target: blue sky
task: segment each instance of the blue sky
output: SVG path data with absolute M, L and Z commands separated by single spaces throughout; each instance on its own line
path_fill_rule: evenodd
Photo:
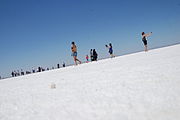
M 85 55 L 88 54 L 91 48 L 95 48 L 99 54 L 99 58 L 109 57 L 108 52 L 104 45 L 111 42 L 113 45 L 115 55 L 120 55 L 141 50 L 143 50 L 143 46 L 141 40 L 141 32 L 153 32 L 152 36 L 148 38 L 150 48 L 159 47 L 177 43 L 180 42 L 179 36 L 180 34 L 180 0 L 123 0 L 125 1 L 117 0 L 0 0 L 0 76 L 9 76 L 12 70 L 30 70 L 39 66 L 48 67 L 56 66 L 57 62 L 61 64 L 64 60 L 67 64 L 73 63 L 70 47 L 73 40 L 78 45 L 78 56 L 80 60 L 85 61 Z

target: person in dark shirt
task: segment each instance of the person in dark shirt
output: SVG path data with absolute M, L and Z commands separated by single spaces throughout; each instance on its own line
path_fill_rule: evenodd
M 22 69 L 21 70 L 21 75 L 24 75 L 24 73 Z
M 65 63 L 63 61 L 63 67 L 65 67 Z
M 13 78 L 15 76 L 15 74 L 12 70 L 11 76 L 12 75 Z
M 57 64 L 57 68 L 60 68 L 60 64 Z
M 147 37 L 151 35 L 152 33 L 153 32 L 145 34 L 145 32 L 142 32 L 142 40 L 144 45 L 145 51 L 146 53 L 148 50 L 147 41 Z
M 93 49 L 93 61 L 97 61 L 98 54 L 97 53 L 95 49 Z
M 108 47 L 108 45 L 104 45 L 110 50 L 108 51 L 111 57 L 112 58 L 116 56 L 113 54 L 112 44 L 110 42 Z

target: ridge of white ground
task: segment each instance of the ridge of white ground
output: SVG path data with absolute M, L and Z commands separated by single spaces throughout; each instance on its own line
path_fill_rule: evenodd
M 152 50 L 148 52 L 141 52 L 118 57 L 111 59 L 107 59 L 95 62 L 73 66 L 46 72 L 33 74 L 15 78 L 12 78 L 0 81 L 0 120 L 180 120 L 180 45 L 176 45 Z M 50 89 L 51 82 L 56 84 L 56 89 Z

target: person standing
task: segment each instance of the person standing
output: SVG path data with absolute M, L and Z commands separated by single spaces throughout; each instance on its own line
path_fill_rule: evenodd
M 97 61 L 97 57 L 98 55 L 95 49 L 93 49 L 93 61 Z
M 90 53 L 90 58 L 92 62 L 93 60 L 93 52 L 91 48 Z
M 87 64 L 89 61 L 89 57 L 90 56 L 86 55 L 86 60 Z
M 20 73 L 18 69 L 17 72 L 17 76 L 20 76 Z
M 18 76 L 17 75 L 17 72 L 15 70 L 14 72 L 14 77 Z
M 74 59 L 75 65 L 77 65 L 77 60 L 81 65 L 81 61 L 78 59 L 77 58 L 77 48 L 74 42 L 72 42 L 71 51 L 72 49 L 72 55 Z
M 144 45 L 145 51 L 146 53 L 148 50 L 147 41 L 147 37 L 151 35 L 152 33 L 153 32 L 145 34 L 145 32 L 142 32 L 142 40 Z
M 15 75 L 14 71 L 13 70 L 11 74 L 13 78 Z
M 64 61 L 62 66 L 65 67 L 65 63 Z
M 57 64 L 57 68 L 59 69 L 60 68 L 60 64 Z
M 32 68 L 32 73 L 35 73 L 36 72 L 34 68 Z
M 109 53 L 111 57 L 112 58 L 116 56 L 113 54 L 112 44 L 110 42 L 108 47 L 108 45 L 104 45 L 109 49 Z
M 42 71 L 41 67 L 38 67 L 38 72 L 41 72 Z
M 22 69 L 21 70 L 21 75 L 24 75 L 24 73 Z

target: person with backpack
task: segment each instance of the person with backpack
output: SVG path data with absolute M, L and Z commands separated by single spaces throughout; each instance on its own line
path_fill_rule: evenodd
M 77 60 L 81 65 L 81 61 L 77 58 L 77 45 L 76 47 L 75 42 L 72 42 L 71 51 L 72 49 L 72 55 L 74 59 L 75 65 L 77 65 Z

